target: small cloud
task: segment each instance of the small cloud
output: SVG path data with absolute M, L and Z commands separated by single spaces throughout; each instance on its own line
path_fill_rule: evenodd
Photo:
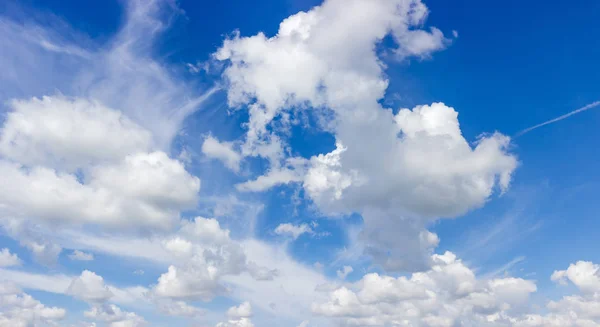
M 454 38 L 458 38 L 459 34 L 458 31 L 454 30 L 453 29 L 452 34 Z
M 295 240 L 301 235 L 306 233 L 315 234 L 312 228 L 306 224 L 298 225 L 294 225 L 289 223 L 285 223 L 280 225 L 273 231 L 278 235 L 282 235 L 291 236 Z
M 134 275 L 138 275 L 140 276 L 145 274 L 145 271 L 140 269 L 139 270 L 135 270 L 133 273 Z
M 84 252 L 79 250 L 75 250 L 68 256 L 71 260 L 82 261 L 90 261 L 94 260 L 94 258 L 93 254 Z
M 3 248 L 5 249 L 0 250 L 0 267 L 3 267 L 18 266 L 22 264 L 22 262 L 18 257 L 16 254 L 12 254 L 8 248 Z

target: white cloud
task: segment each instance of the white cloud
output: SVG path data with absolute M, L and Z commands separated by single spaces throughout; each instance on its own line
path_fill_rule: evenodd
M 252 317 L 253 313 L 252 312 L 252 308 L 249 302 L 245 302 L 236 307 L 235 306 L 228 309 L 227 314 L 228 318 L 247 318 Z
M 244 182 L 236 185 L 236 190 L 243 192 L 261 192 L 278 185 L 287 184 L 294 182 L 298 182 L 302 180 L 302 175 L 297 172 L 296 170 L 287 168 L 276 168 L 272 169 L 265 174 L 258 177 L 254 180 Z
M 412 326 L 444 326 L 467 325 L 486 326 L 495 315 L 509 315 L 518 311 L 527 306 L 529 295 L 537 290 L 534 282 L 518 278 L 507 277 L 498 279 L 478 280 L 472 270 L 467 267 L 450 252 L 440 255 L 432 255 L 434 264 L 430 270 L 413 274 L 409 277 L 397 277 L 383 276 L 376 273 L 367 274 L 359 281 L 350 285 L 337 288 L 329 293 L 329 301 L 313 304 L 313 311 L 317 314 L 333 318 L 342 326 L 389 326 L 393 325 Z M 488 324 L 492 326 L 503 326 L 501 325 Z
M 16 254 L 9 252 L 11 251 L 7 248 L 3 248 L 0 252 L 0 267 L 3 267 L 18 266 L 22 264 L 22 262 L 18 257 Z
M 193 207 L 196 202 L 200 184 L 199 179 L 190 175 L 181 163 L 170 158 L 162 152 L 138 153 L 126 156 L 120 163 L 92 167 L 86 175 L 87 180 L 83 183 L 79 181 L 77 176 L 43 167 L 28 168 L 0 160 L 0 174 L 7 183 L 0 193 L 0 199 L 6 206 L 1 210 L 27 218 L 34 217 L 43 221 L 55 222 L 90 223 L 117 226 L 154 228 L 168 228 L 181 210 Z
M 202 151 L 207 157 L 216 159 L 220 160 L 230 169 L 235 172 L 239 172 L 240 167 L 241 155 L 233 149 L 233 144 L 228 142 L 220 142 L 215 138 L 209 135 L 205 140 L 202 146 Z
M 83 261 L 90 261 L 94 260 L 94 258 L 93 254 L 84 252 L 79 250 L 74 250 L 69 256 L 69 258 L 72 260 Z
M 249 320 L 252 315 L 252 310 L 251 306 L 249 302 L 245 302 L 236 307 L 232 307 L 228 309 L 227 314 L 229 320 L 225 322 L 218 323 L 215 327 L 254 327 L 254 324 Z
M 105 302 L 113 296 L 113 294 L 105 284 L 103 278 L 88 270 L 84 270 L 81 274 L 72 281 L 66 292 L 70 295 L 87 302 L 96 303 L 101 303 Z
M 109 327 L 137 327 L 146 325 L 146 322 L 143 318 L 132 312 L 124 311 L 114 304 L 104 304 L 102 305 L 95 305 L 89 310 L 84 312 L 85 317 L 99 321 L 106 322 Z
M 119 111 L 108 108 L 97 102 L 79 98 L 70 99 L 62 96 L 46 97 L 39 99 L 35 98 L 28 100 L 14 100 L 11 104 L 12 110 L 8 114 L 0 133 L 0 154 L 9 159 L 28 165 L 43 165 L 71 169 L 86 167 L 93 163 L 119 161 L 128 154 L 150 150 L 152 142 L 152 135 Z
M 311 227 L 306 224 L 296 225 L 294 225 L 289 223 L 285 223 L 277 226 L 274 232 L 279 235 L 288 235 L 292 237 L 293 239 L 297 239 L 300 235 L 307 233 L 311 234 L 314 233 L 314 232 Z
M 0 284 L 0 326 L 13 327 L 18 327 L 37 326 L 41 324 L 56 324 L 66 316 L 66 309 L 55 307 L 48 307 L 38 301 L 29 295 L 23 292 L 16 286 L 4 282 Z
M 347 276 L 354 271 L 352 267 L 350 266 L 344 266 L 344 267 L 336 272 L 337 276 L 342 280 L 346 279 Z
M 217 220 L 198 217 L 192 222 L 184 221 L 180 230 L 175 237 L 165 243 L 165 248 L 172 253 L 179 259 L 176 263 L 169 266 L 167 271 L 160 276 L 153 292 L 159 297 L 178 299 L 197 299 L 208 301 L 218 295 L 226 294 L 226 289 L 221 280 L 227 275 L 238 275 L 247 271 L 255 280 L 271 280 L 277 272 L 255 264 L 247 259 L 244 249 L 236 242 L 231 239 L 229 230 L 222 229 Z
M 584 293 L 591 294 L 598 292 L 600 293 L 600 265 L 587 261 L 579 261 L 574 264 L 572 264 L 565 270 L 559 270 L 554 272 L 550 278 L 554 281 L 566 285 L 569 280 L 572 283 Z
M 397 116 L 379 104 L 389 86 L 384 74 L 385 65 L 379 57 L 378 43 L 390 34 L 398 47 L 394 51 L 401 57 L 427 57 L 433 52 L 444 48 L 448 43 L 440 30 L 433 28 L 428 31 L 422 29 L 428 10 L 420 0 L 356 1 L 327 0 L 322 5 L 289 17 L 282 22 L 276 36 L 268 38 L 262 33 L 249 37 L 242 37 L 238 34 L 226 40 L 214 57 L 228 64 L 223 76 L 227 82 L 228 101 L 231 107 L 248 106 L 250 114 L 245 142 L 241 149 L 244 155 L 260 155 L 258 149 L 271 145 L 281 158 L 271 153 L 266 157 L 272 165 L 263 176 L 237 186 L 239 190 L 260 191 L 281 184 L 301 181 L 308 195 L 324 213 L 329 215 L 359 213 L 364 217 L 364 231 L 361 235 L 364 249 L 377 263 L 390 270 L 421 269 L 431 264 L 429 257 L 436 244 L 425 228 L 434 220 L 441 217 L 455 217 L 483 205 L 496 189 L 506 190 L 518 161 L 508 152 L 510 139 L 498 133 L 481 136 L 473 146 L 461 135 L 456 110 L 441 103 L 400 110 Z M 334 134 L 338 147 L 330 153 L 314 156 L 309 163 L 285 168 L 279 167 L 285 146 L 279 135 L 275 119 L 286 115 L 289 110 L 307 107 L 324 122 L 320 127 Z

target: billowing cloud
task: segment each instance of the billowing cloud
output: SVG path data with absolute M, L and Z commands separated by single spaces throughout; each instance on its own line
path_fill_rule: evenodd
M 401 110 L 396 114 L 379 103 L 388 86 L 378 45 L 388 35 L 396 42 L 394 50 L 401 58 L 426 57 L 446 46 L 448 41 L 439 29 L 421 30 L 429 9 L 419 0 L 373 1 L 353 1 L 329 0 L 313 9 L 290 16 L 280 23 L 278 34 L 270 38 L 261 33 L 250 37 L 235 36 L 226 40 L 214 57 L 229 64 L 223 74 L 227 87 L 229 105 L 233 107 L 247 106 L 250 114 L 242 155 L 266 157 L 272 165 L 264 175 L 237 186 L 242 190 L 260 191 L 276 185 L 301 182 L 308 195 L 324 213 L 329 215 L 359 213 L 364 217 L 364 231 L 361 236 L 365 250 L 378 263 L 389 270 L 420 269 L 431 264 L 429 257 L 437 242 L 429 242 L 427 227 L 433 220 L 442 217 L 454 217 L 483 205 L 496 189 L 503 191 L 507 189 L 518 160 L 509 153 L 510 138 L 498 133 L 482 136 L 472 145 L 461 135 L 457 111 L 441 102 Z M 283 170 L 280 165 L 288 160 L 280 125 L 293 110 L 308 110 L 319 118 L 321 128 L 335 135 L 337 146 L 332 152 L 311 157 L 308 163 L 292 157 L 301 164 Z M 279 151 L 266 156 L 261 154 L 265 148 Z M 396 235 L 400 229 L 402 237 Z
M 316 303 L 312 310 L 317 314 L 333 318 L 343 326 L 454 326 L 458 325 L 475 326 L 502 326 L 494 324 L 494 320 L 517 312 L 527 306 L 530 294 L 538 289 L 533 281 L 510 277 L 486 280 L 477 279 L 474 272 L 465 265 L 450 252 L 440 255 L 433 255 L 432 259 L 434 263 L 430 270 L 413 274 L 409 277 L 391 277 L 373 273 L 365 275 L 362 279 L 348 286 L 339 287 L 329 293 L 329 300 L 323 303 Z
M 90 271 L 86 270 L 81 273 L 81 275 L 73 280 L 67 291 L 67 293 L 79 299 L 90 302 L 105 302 L 113 296 L 113 294 L 105 284 L 103 278 Z
M 227 311 L 228 321 L 219 323 L 215 327 L 254 327 L 254 325 L 249 318 L 252 316 L 252 310 L 251 306 L 249 302 L 245 302 L 236 307 L 232 307 Z
M 16 254 L 9 252 L 11 251 L 7 248 L 3 248 L 0 252 L 0 267 L 4 267 L 17 266 L 22 264 L 22 262 Z
M 55 307 L 48 307 L 43 304 L 28 294 L 22 292 L 19 288 L 12 284 L 4 282 L 0 284 L 0 326 L 13 326 L 17 327 L 36 326 L 42 324 L 56 324 L 66 316 L 66 309 Z
M 6 205 L 1 210 L 18 217 L 31 218 L 52 222 L 90 223 L 102 225 L 160 228 L 164 229 L 170 227 L 180 211 L 194 206 L 200 186 L 200 180 L 187 173 L 182 163 L 170 158 L 163 151 L 162 152 L 137 153 L 126 156 L 118 163 L 91 167 L 84 180 L 80 181 L 77 175 L 39 166 L 29 168 L 22 165 L 0 160 L 0 175 L 7 182 L 7 186 L 0 191 L 0 200 Z
M 210 301 L 216 296 L 226 294 L 227 290 L 222 281 L 225 276 L 246 273 L 258 280 L 268 280 L 273 278 L 277 275 L 276 271 L 255 264 L 247 259 L 244 249 L 229 237 L 229 230 L 222 229 L 217 220 L 198 217 L 192 222 L 184 222 L 178 234 L 163 243 L 166 250 L 178 258 L 175 264 L 169 266 L 167 271 L 158 278 L 158 282 L 154 288 L 154 292 L 157 296 L 174 299 L 195 299 Z

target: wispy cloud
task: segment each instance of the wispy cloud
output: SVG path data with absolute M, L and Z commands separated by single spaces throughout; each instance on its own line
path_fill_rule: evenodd
M 541 127 L 558 122 L 576 114 L 595 108 L 600 106 L 600 101 L 596 101 L 578 109 L 572 111 L 568 113 L 552 119 L 525 129 L 515 134 L 515 137 L 518 137 L 530 132 Z

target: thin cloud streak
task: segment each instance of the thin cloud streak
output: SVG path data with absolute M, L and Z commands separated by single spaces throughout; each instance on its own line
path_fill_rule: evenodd
M 517 133 L 516 133 L 514 137 L 518 137 L 530 132 L 536 129 L 565 119 L 576 114 L 592 109 L 596 107 L 600 106 L 600 101 L 596 101 L 581 108 L 575 110 L 568 113 L 555 118 L 533 126 L 525 129 Z

